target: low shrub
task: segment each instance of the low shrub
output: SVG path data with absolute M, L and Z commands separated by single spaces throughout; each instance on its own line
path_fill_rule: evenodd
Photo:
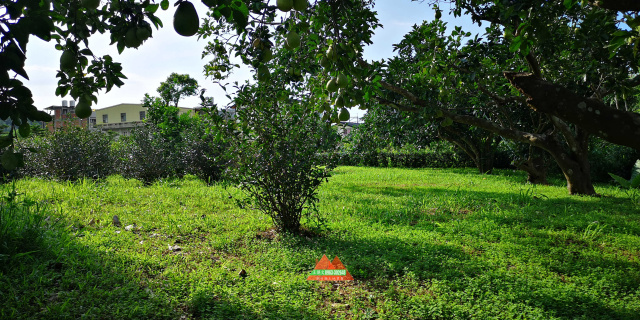
M 185 174 L 189 174 L 194 175 L 208 183 L 220 180 L 227 160 L 224 153 L 229 146 L 229 143 L 219 137 L 212 123 L 206 118 L 196 117 L 191 125 L 182 132 L 182 145 L 180 151 Z
M 175 145 L 161 135 L 159 130 L 155 125 L 147 124 L 147 125 L 133 129 L 129 135 L 120 137 L 117 142 L 113 144 L 112 151 L 115 157 L 115 171 L 124 177 L 137 179 L 147 184 L 161 179 L 183 177 L 183 163 Z
M 316 209 L 318 198 L 317 188 L 329 177 L 334 166 L 329 156 L 322 157 L 318 150 L 327 147 L 327 142 L 332 132 L 330 126 L 321 122 L 319 114 L 302 104 L 293 103 L 286 105 L 271 104 L 266 100 L 257 100 L 252 107 L 238 112 L 240 120 L 238 130 L 228 137 L 232 147 L 229 151 L 230 164 L 227 171 L 228 178 L 243 191 L 246 197 L 238 202 L 242 206 L 254 207 L 270 217 L 278 231 L 296 233 L 300 232 L 302 217 L 319 226 L 323 221 Z
M 51 134 L 30 137 L 19 142 L 20 149 L 24 154 L 24 166 L 19 171 L 22 176 L 44 177 L 62 180 L 77 180 L 83 178 L 103 178 L 113 173 L 113 160 L 111 156 L 111 144 L 115 138 L 113 134 L 97 131 L 90 131 L 84 128 L 74 127 L 67 127 Z

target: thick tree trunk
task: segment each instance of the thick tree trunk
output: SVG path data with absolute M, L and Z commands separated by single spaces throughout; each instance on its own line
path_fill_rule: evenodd
M 452 143 L 464 151 L 474 162 L 480 174 L 492 174 L 494 166 L 495 152 L 497 145 L 501 140 L 501 137 L 489 132 L 487 136 L 482 139 L 475 140 L 460 134 L 450 127 L 443 127 L 442 129 L 447 133 L 440 133 L 439 136 L 443 139 Z
M 526 132 L 502 126 L 497 123 L 484 119 L 455 113 L 441 108 L 442 116 L 450 118 L 456 122 L 483 129 L 510 140 L 526 143 L 549 152 L 556 161 L 565 175 L 570 194 L 597 195 L 591 182 L 587 152 L 586 138 L 588 134 L 580 129 L 576 137 L 569 134 L 567 125 L 555 118 L 554 124 L 561 125 L 559 129 L 566 139 L 571 153 L 567 153 L 562 143 L 556 139 L 553 134 L 543 134 Z M 400 94 L 409 100 L 415 105 L 426 108 L 430 106 L 429 102 L 418 97 L 406 90 L 381 81 L 381 85 L 385 88 Z M 420 112 L 421 108 L 396 104 L 392 104 L 398 109 L 410 112 Z M 638 115 L 638 125 L 640 130 L 640 115 Z M 640 151 L 640 141 L 638 145 Z M 563 97 L 555 97 L 561 99 Z
M 480 152 L 477 166 L 480 174 L 493 174 L 495 155 L 495 151 L 499 142 L 501 141 L 501 137 L 494 134 L 490 134 L 484 141 L 480 143 Z
M 593 186 L 591 179 L 589 162 L 586 156 L 580 156 L 576 158 L 571 157 L 564 153 L 553 154 L 552 155 L 560 167 L 566 179 L 568 191 L 572 195 L 597 195 Z
M 480 174 L 493 174 L 494 164 L 494 160 L 493 155 L 487 155 L 486 157 L 480 158 L 476 164 Z
M 521 91 L 527 98 L 528 105 L 535 110 L 561 119 L 565 121 L 576 125 L 592 134 L 610 142 L 640 150 L 640 114 L 613 108 L 608 106 L 596 99 L 582 97 L 563 87 L 546 81 L 528 73 L 521 73 L 505 72 L 504 75 L 514 87 Z
M 504 127 L 487 120 L 470 116 L 460 115 L 444 110 L 443 114 L 457 122 L 462 123 L 484 129 L 512 140 L 523 142 L 542 149 L 548 152 L 558 164 L 566 178 L 568 191 L 572 195 L 597 195 L 593 187 L 589 170 L 588 153 L 588 133 L 583 130 L 577 130 L 577 134 L 574 137 L 569 131 L 569 127 L 558 119 L 556 119 L 555 123 L 564 135 L 570 150 L 568 153 L 563 145 L 553 134 L 539 134 L 523 132 L 518 130 Z
M 548 151 L 555 160 L 561 169 L 566 179 L 568 191 L 572 195 L 597 195 L 593 186 L 590 173 L 590 165 L 588 159 L 588 145 L 589 133 L 578 127 L 575 128 L 575 133 L 571 131 L 567 125 L 559 119 L 551 117 L 556 129 L 560 131 L 569 147 L 568 151 L 561 147 L 562 144 L 555 137 L 547 142 L 547 148 L 542 147 Z
M 548 170 L 548 165 L 543 153 L 541 149 L 530 145 L 529 148 L 529 152 L 527 160 L 515 164 L 518 169 L 527 172 L 527 182 L 533 184 L 548 184 L 547 176 Z

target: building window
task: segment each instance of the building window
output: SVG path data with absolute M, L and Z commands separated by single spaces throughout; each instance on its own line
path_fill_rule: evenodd
M 126 122 L 126 113 L 121 113 L 121 122 Z
M 102 116 L 102 122 L 104 123 L 108 123 L 108 114 L 107 116 L 106 114 Z
M 140 110 L 139 115 L 140 120 L 144 120 L 145 118 L 145 111 L 141 111 Z

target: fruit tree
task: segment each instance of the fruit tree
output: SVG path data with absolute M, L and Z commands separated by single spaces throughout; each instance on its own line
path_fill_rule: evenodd
M 391 84 L 383 78 L 388 62 L 362 60 L 363 45 L 371 44 L 374 29 L 380 26 L 374 10 L 375 0 L 331 0 L 321 1 L 293 0 L 202 0 L 209 10 L 198 14 L 189 1 L 153 1 L 113 0 L 100 2 L 91 0 L 17 0 L 3 2 L 4 13 L 0 18 L 2 28 L 0 88 L 1 118 L 11 117 L 17 126 L 28 120 L 49 120 L 49 116 L 34 107 L 30 91 L 19 79 L 28 77 L 24 65 L 29 37 L 35 36 L 52 43 L 61 53 L 57 96 L 70 95 L 84 103 L 79 115 L 87 115 L 82 110 L 96 102 L 98 90 L 122 85 L 125 78 L 121 66 L 109 56 L 100 56 L 91 50 L 89 38 L 97 32 L 109 33 L 113 44 L 121 51 L 143 45 L 163 23 L 155 15 L 156 10 L 174 10 L 173 28 L 180 34 L 186 36 L 196 35 L 209 41 L 205 54 L 212 59 L 205 67 L 206 74 L 216 81 L 225 81 L 237 66 L 230 57 L 238 57 L 243 64 L 252 66 L 259 81 L 276 81 L 285 93 L 299 87 L 302 82 L 317 84 L 306 88 L 320 103 L 316 104 L 326 120 L 338 121 L 349 117 L 347 108 L 357 105 L 362 107 L 392 91 L 419 108 L 419 95 L 399 82 Z M 443 14 L 437 5 L 445 2 L 454 15 L 468 14 L 477 24 L 489 24 L 488 34 L 494 35 L 476 43 L 507 43 L 512 55 L 511 64 L 503 64 L 510 73 L 498 74 L 510 84 L 506 87 L 494 77 L 502 91 L 495 91 L 492 81 L 483 81 L 486 86 L 468 87 L 481 82 L 464 79 L 477 75 L 457 68 L 458 53 L 454 50 L 438 50 L 439 46 L 432 44 L 432 59 L 421 61 L 424 70 L 419 73 L 446 97 L 453 88 L 463 87 L 468 90 L 509 93 L 495 98 L 523 102 L 513 107 L 528 106 L 554 120 L 554 126 L 565 141 L 574 141 L 577 147 L 584 135 L 597 135 L 612 142 L 640 149 L 640 115 L 621 106 L 635 104 L 634 96 L 640 81 L 638 75 L 639 23 L 637 1 L 586 1 L 568 0 L 552 2 L 537 0 L 512 1 L 492 0 L 431 0 L 438 19 Z M 428 113 L 457 121 L 458 114 L 437 113 L 437 108 L 429 107 Z M 2 146 L 12 151 L 14 132 L 2 139 Z M 493 125 L 470 119 L 467 124 L 485 129 Z M 556 56 L 562 58 L 563 65 L 552 62 Z M 589 193 L 588 187 L 575 193 Z M 272 72 L 285 76 L 272 77 Z

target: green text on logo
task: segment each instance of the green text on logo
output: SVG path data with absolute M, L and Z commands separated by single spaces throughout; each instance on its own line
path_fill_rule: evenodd
M 347 272 L 347 270 L 341 269 L 332 269 L 334 270 L 326 269 L 313 269 L 310 275 L 315 276 L 345 276 Z

